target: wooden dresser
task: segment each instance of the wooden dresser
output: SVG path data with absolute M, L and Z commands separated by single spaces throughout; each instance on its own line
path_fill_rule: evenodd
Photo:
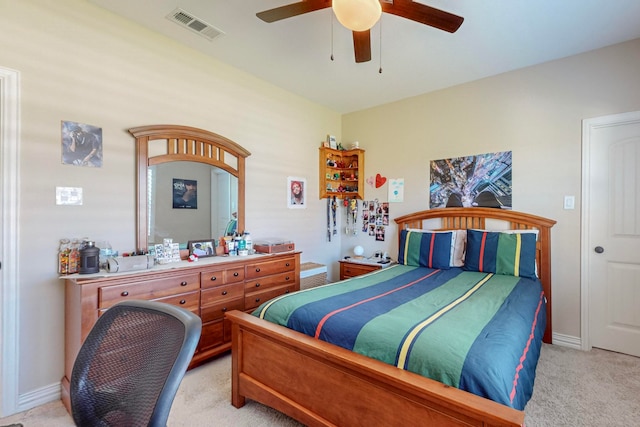
M 250 312 L 263 302 L 280 295 L 300 289 L 300 252 L 290 252 L 281 254 L 255 255 L 243 257 L 218 257 L 204 258 L 195 263 L 183 262 L 158 266 L 153 269 L 127 273 L 105 273 L 89 275 L 76 275 L 65 277 L 65 369 L 62 381 L 62 400 L 69 411 L 69 381 L 76 356 L 82 343 L 92 328 L 100 314 L 117 302 L 129 299 L 154 300 L 180 306 L 189 310 L 201 317 L 203 324 L 201 337 L 190 366 L 194 367 L 231 348 L 231 332 L 229 322 L 223 318 L 226 311 L 237 309 Z

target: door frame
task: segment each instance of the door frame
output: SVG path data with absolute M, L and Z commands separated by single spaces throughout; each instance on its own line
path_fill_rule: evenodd
M 592 138 L 592 131 L 599 128 L 615 126 L 630 123 L 640 122 L 640 111 L 635 111 L 586 119 L 582 120 L 582 194 L 581 217 L 581 288 L 581 349 L 587 351 L 591 350 L 590 327 L 590 283 L 589 279 L 591 246 L 590 241 L 590 213 L 591 207 L 589 178 L 590 174 L 590 146 Z
M 18 71 L 0 67 L 0 154 L 1 158 L 0 173 L 0 207 L 1 211 L 0 238 L 2 265 L 0 269 L 0 304 L 2 311 L 0 322 L 0 339 L 1 343 L 0 366 L 1 381 L 0 386 L 0 416 L 7 416 L 17 412 L 19 396 L 19 285 L 18 263 L 19 251 L 19 227 L 19 178 L 20 122 L 20 75 Z

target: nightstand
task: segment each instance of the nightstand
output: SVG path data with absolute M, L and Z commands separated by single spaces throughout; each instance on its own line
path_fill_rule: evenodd
M 339 261 L 340 265 L 340 280 L 365 274 L 394 264 L 396 263 L 392 261 L 386 264 L 378 264 L 379 258 L 372 259 L 362 258 L 361 259 L 355 258 L 347 258 Z

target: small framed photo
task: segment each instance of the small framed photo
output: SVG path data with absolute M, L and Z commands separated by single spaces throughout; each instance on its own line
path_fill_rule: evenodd
M 327 140 L 329 143 L 329 147 L 333 149 L 337 149 L 337 142 L 335 136 L 331 135 L 327 135 Z
M 288 208 L 293 209 L 302 209 L 306 208 L 306 179 L 297 177 L 287 177 L 287 204 Z
M 212 239 L 204 239 L 202 240 L 196 240 L 188 241 L 187 247 L 188 247 L 190 255 L 195 255 L 199 258 L 214 256 L 216 254 L 215 247 L 215 241 Z

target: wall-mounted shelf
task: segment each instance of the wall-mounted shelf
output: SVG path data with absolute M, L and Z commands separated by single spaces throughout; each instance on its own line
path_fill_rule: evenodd
M 319 157 L 319 198 L 321 199 L 334 196 L 341 199 L 348 198 L 364 199 L 364 150 L 360 149 L 344 150 L 339 150 L 323 147 L 321 147 Z

